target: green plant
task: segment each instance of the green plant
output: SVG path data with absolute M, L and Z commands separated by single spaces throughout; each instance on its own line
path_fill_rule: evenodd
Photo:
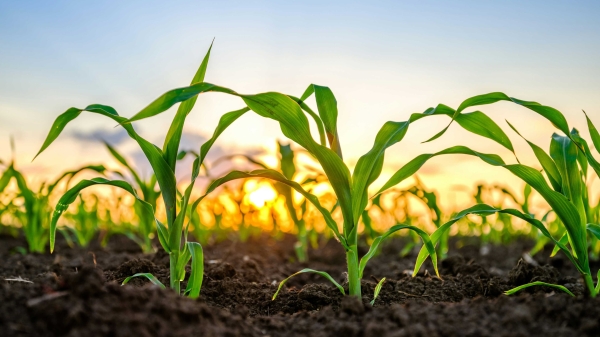
M 546 118 L 565 135 L 553 134 L 550 145 L 550 150 L 547 154 L 542 148 L 524 138 L 532 149 L 546 177 L 536 169 L 522 164 L 506 164 L 499 158 L 488 163 L 495 166 L 503 167 L 527 183 L 543 197 L 560 220 L 565 228 L 565 235 L 557 241 L 540 221 L 516 209 L 498 209 L 488 205 L 480 204 L 460 212 L 457 216 L 442 226 L 431 236 L 432 242 L 437 243 L 439 236 L 458 220 L 468 214 L 487 215 L 495 213 L 505 213 L 522 219 L 534 226 L 563 252 L 579 271 L 591 296 L 595 297 L 600 290 L 600 282 L 594 287 L 589 263 L 588 248 L 588 233 L 600 238 L 600 225 L 588 222 L 594 218 L 590 216 L 589 192 L 586 188 L 589 166 L 595 171 L 596 176 L 600 176 L 600 163 L 594 158 L 588 145 L 576 129 L 570 129 L 564 115 L 556 109 L 533 102 L 524 101 L 509 97 L 502 93 L 491 93 L 470 98 L 464 101 L 458 109 L 452 113 L 453 119 L 460 118 L 464 109 L 474 106 L 494 103 L 500 101 L 509 101 L 527 108 Z M 592 141 L 597 150 L 600 149 L 600 134 L 586 114 L 587 122 Z M 415 268 L 419 268 L 428 252 L 422 249 Z M 490 138 L 512 149 L 512 144 L 505 142 L 501 142 L 499 136 Z M 431 139 L 435 139 L 441 135 L 449 128 L 447 127 Z M 509 123 L 510 127 L 521 137 L 520 133 Z
M 118 123 L 138 145 L 150 163 L 160 189 L 166 212 L 167 227 L 155 218 L 153 206 L 141 198 L 131 184 L 122 180 L 110 180 L 102 178 L 81 181 L 62 196 L 53 214 L 50 231 L 50 247 L 52 252 L 54 248 L 56 225 L 61 215 L 76 198 L 80 191 L 88 187 L 99 185 L 106 185 L 120 188 L 133 195 L 147 216 L 154 218 L 160 244 L 170 257 L 170 288 L 179 294 L 181 281 L 185 279 L 185 266 L 191 261 L 191 272 L 185 292 L 192 298 L 198 297 L 203 279 L 203 254 L 201 245 L 195 242 L 187 242 L 187 228 L 184 224 L 194 183 L 199 174 L 201 166 L 208 152 L 220 134 L 233 122 L 250 109 L 246 108 L 223 114 L 212 137 L 200 147 L 199 155 L 194 159 L 191 180 L 183 194 L 178 193 L 175 174 L 179 146 L 186 117 L 191 112 L 196 100 L 195 95 L 191 96 L 186 88 L 173 90 L 188 98 L 179 107 L 169 129 L 162 149 L 144 139 L 136 132 L 131 123 L 145 116 L 153 115 L 163 111 L 174 104 L 172 99 L 175 95 L 168 93 L 151 103 L 130 119 L 119 116 L 116 110 L 108 106 L 95 104 L 82 109 L 72 107 L 56 119 L 38 154 L 42 152 L 57 138 L 68 123 L 76 118 L 84 111 L 95 113 L 109 118 Z M 192 88 L 196 82 L 202 86 L 211 50 L 210 47 L 192 81 Z

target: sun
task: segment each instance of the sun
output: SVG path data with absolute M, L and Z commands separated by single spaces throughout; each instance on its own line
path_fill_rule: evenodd
M 265 181 L 259 182 L 251 180 L 246 182 L 244 189 L 248 194 L 248 198 L 249 202 L 257 208 L 261 208 L 265 206 L 265 204 L 269 202 L 273 202 L 277 197 L 277 193 L 274 189 L 269 183 Z

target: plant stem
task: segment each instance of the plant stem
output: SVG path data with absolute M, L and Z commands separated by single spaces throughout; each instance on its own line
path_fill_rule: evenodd
M 597 294 L 594 286 L 592 278 L 590 274 L 583 274 L 583 277 L 586 285 L 592 298 L 595 298 Z
M 170 288 L 174 290 L 179 296 L 180 293 L 180 283 L 177 271 L 177 265 L 178 253 L 176 252 L 172 252 L 169 254 L 170 258 Z
M 349 292 L 349 296 L 354 296 L 361 297 L 361 284 L 359 274 L 359 267 L 357 246 L 358 245 L 354 244 L 350 246 L 350 249 L 346 252 L 348 272 Z
M 298 229 L 298 240 L 295 245 L 296 254 L 299 262 L 308 262 L 308 257 L 307 250 L 308 252 L 307 235 L 306 228 L 303 220 L 299 220 L 296 225 Z

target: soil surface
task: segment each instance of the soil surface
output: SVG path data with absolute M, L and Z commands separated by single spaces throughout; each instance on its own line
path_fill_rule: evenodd
M 533 245 L 529 241 L 520 241 L 507 246 L 480 247 L 476 239 L 453 240 L 448 258 L 439 263 L 442 280 L 434 277 L 432 266 L 427 264 L 416 277 L 410 277 L 417 251 L 403 258 L 398 255 L 403 246 L 402 239 L 391 239 L 365 269 L 361 299 L 342 296 L 340 291 L 318 275 L 304 274 L 290 280 L 275 301 L 271 300 L 279 281 L 300 269 L 308 267 L 328 272 L 345 287 L 345 255 L 340 245 L 333 240 L 322 244 L 319 249 L 310 251 L 310 263 L 295 263 L 293 248 L 294 238 L 289 235 L 278 242 L 266 236 L 243 243 L 230 240 L 205 246 L 205 275 L 200 298 L 196 300 L 181 297 L 169 290 L 163 290 L 138 277 L 125 286 L 120 285 L 125 277 L 142 272 L 153 273 L 163 284 L 168 284 L 168 256 L 163 252 L 143 254 L 134 243 L 123 237 L 113 237 L 107 247 L 71 248 L 59 241 L 54 254 L 19 254 L 17 247 L 26 245 L 23 240 L 0 235 L 0 336 L 340 336 L 600 336 L 600 299 L 588 298 L 577 272 L 567 259 L 560 255 L 548 259 L 551 247 L 531 258 L 523 259 L 523 254 Z M 513 296 L 505 296 L 502 291 L 535 280 L 561 284 L 572 291 L 576 297 L 544 287 L 529 288 Z M 376 283 L 383 277 L 387 279 L 374 305 L 370 305 Z M 594 262 L 591 270 L 597 270 L 600 264 Z

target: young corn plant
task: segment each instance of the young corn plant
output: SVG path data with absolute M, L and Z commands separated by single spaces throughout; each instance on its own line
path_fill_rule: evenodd
M 469 214 L 486 215 L 497 213 L 505 213 L 522 219 L 534 226 L 556 246 L 574 265 L 581 274 L 590 296 L 595 297 L 600 290 L 600 283 L 594 286 L 589 262 L 588 247 L 589 235 L 600 238 L 600 225 L 592 222 L 594 218 L 589 214 L 589 192 L 586 187 L 589 167 L 595 172 L 596 176 L 600 176 L 600 164 L 594 157 L 587 143 L 576 129 L 570 129 L 564 115 L 556 109 L 533 102 L 524 101 L 509 97 L 502 93 L 491 93 L 470 98 L 463 102 L 459 108 L 452 115 L 453 120 L 461 117 L 463 109 L 474 106 L 494 103 L 500 101 L 509 101 L 530 109 L 549 120 L 564 135 L 553 134 L 549 152 L 545 152 L 541 147 L 527 140 L 509 123 L 510 127 L 529 144 L 542 168 L 542 172 L 523 164 L 505 164 L 502 160 L 486 161 L 491 165 L 505 168 L 528 184 L 545 199 L 564 226 L 565 234 L 561 239 L 555 239 L 541 221 L 516 209 L 500 209 L 484 204 L 479 204 L 463 211 L 431 235 L 432 242 L 436 244 L 441 234 L 457 221 Z M 586 114 L 589 132 L 596 150 L 600 149 L 600 133 Z M 427 250 L 421 250 L 415 268 L 419 268 L 428 254 Z M 441 135 L 449 128 L 447 127 L 431 139 L 435 139 Z M 492 139 L 502 144 L 500 137 L 492 137 Z M 529 284 L 525 286 L 532 286 L 537 284 Z
M 166 136 L 162 149 L 143 138 L 134 129 L 131 123 L 142 118 L 139 116 L 150 116 L 162 112 L 175 104 L 171 98 L 177 97 L 170 92 L 151 103 L 132 118 L 128 119 L 120 116 L 114 108 L 104 105 L 94 104 L 82 109 L 72 107 L 56 119 L 38 154 L 42 153 L 60 134 L 67 124 L 85 112 L 95 113 L 109 118 L 118 123 L 138 145 L 148 160 L 159 185 L 166 212 L 167 227 L 154 217 L 154 208 L 139 196 L 135 188 L 125 180 L 110 180 L 102 178 L 81 181 L 62 196 L 57 205 L 52 217 L 50 232 L 50 249 L 54 249 L 56 225 L 61 215 L 76 199 L 81 190 L 91 186 L 104 185 L 118 187 L 132 194 L 148 216 L 154 218 L 160 244 L 170 257 L 170 288 L 180 295 L 181 283 L 185 277 L 185 267 L 191 260 L 191 271 L 185 292 L 192 298 L 198 297 L 203 279 L 203 253 L 201 245 L 195 242 L 187 242 L 187 226 L 184 226 L 194 183 L 199 174 L 201 166 L 208 152 L 220 134 L 233 122 L 250 109 L 246 108 L 224 114 L 221 118 L 211 138 L 200 147 L 199 155 L 194 160 L 192 170 L 191 181 L 183 193 L 178 194 L 175 173 L 178 151 L 186 117 L 191 112 L 196 100 L 196 95 L 190 95 L 189 89 L 174 89 L 175 92 L 188 98 L 179 106 Z M 202 86 L 210 54 L 210 47 L 192 81 L 192 86 Z M 145 277 L 152 281 L 154 277 L 145 274 L 136 276 Z

